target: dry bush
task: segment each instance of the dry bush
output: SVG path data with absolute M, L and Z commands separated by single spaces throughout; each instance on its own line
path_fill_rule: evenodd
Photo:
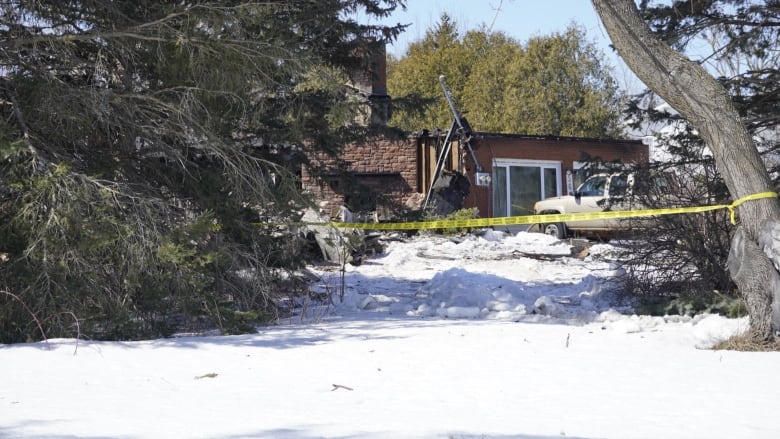
M 741 335 L 730 338 L 715 345 L 712 349 L 715 350 L 726 350 L 748 352 L 775 352 L 780 351 L 780 339 L 776 339 L 769 341 L 756 341 L 748 336 L 746 335 Z
M 624 290 L 639 299 L 645 305 L 658 304 L 657 310 L 663 312 L 677 311 L 687 313 L 714 311 L 731 315 L 740 315 L 737 290 L 726 268 L 732 230 L 728 212 L 724 209 L 703 213 L 658 216 L 643 221 L 643 227 L 633 230 L 630 238 L 624 242 L 626 249 L 622 263 L 626 273 L 623 283 Z M 728 195 L 711 166 L 707 164 L 691 164 L 671 168 L 643 169 L 638 171 L 635 195 L 642 205 L 655 209 L 728 203 Z M 662 187 L 647 184 L 655 172 L 666 176 L 669 184 Z

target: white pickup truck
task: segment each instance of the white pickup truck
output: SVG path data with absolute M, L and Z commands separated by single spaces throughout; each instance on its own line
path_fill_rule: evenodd
M 534 206 L 534 213 L 538 215 L 549 214 L 589 213 L 611 210 L 629 210 L 637 207 L 632 194 L 632 188 L 634 184 L 634 173 L 616 173 L 614 174 L 597 174 L 590 177 L 578 187 L 573 195 L 554 197 L 539 201 Z M 623 219 L 592 219 L 594 220 L 572 221 L 561 223 L 548 223 L 540 224 L 541 232 L 563 239 L 573 232 L 586 235 L 604 235 L 619 230 L 624 230 L 631 227 L 631 221 Z

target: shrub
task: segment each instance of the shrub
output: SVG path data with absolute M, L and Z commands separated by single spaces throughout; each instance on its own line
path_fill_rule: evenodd
M 477 218 L 479 214 L 479 210 L 475 207 L 473 208 L 461 209 L 446 215 L 434 215 L 426 214 L 423 219 L 423 221 L 450 220 L 464 220 Z M 447 235 L 463 235 L 470 232 L 474 228 L 466 227 L 456 228 L 435 229 L 435 233 L 441 233 Z
M 226 333 L 253 331 L 253 325 L 268 322 L 276 317 L 275 296 L 280 279 L 303 264 L 301 241 L 296 236 L 270 226 L 252 226 L 244 219 L 253 213 L 236 205 L 230 213 L 230 200 L 222 201 L 221 225 L 217 226 L 217 214 L 211 210 L 199 211 L 187 207 L 185 203 L 166 202 L 149 196 L 134 196 L 128 188 L 72 172 L 66 166 L 52 166 L 42 173 L 17 179 L 6 178 L 5 194 L 12 192 L 0 213 L 0 248 L 8 260 L 0 264 L 0 289 L 11 293 L 0 296 L 0 343 L 37 340 L 45 337 L 72 337 L 78 335 L 95 339 L 134 339 L 167 336 L 177 332 L 216 327 Z M 6 163 L 0 170 L 11 176 L 20 169 Z M 22 169 L 30 169 L 29 163 L 19 162 Z M 43 331 L 34 324 L 37 317 Z
M 737 300 L 737 292 L 726 268 L 732 229 L 726 209 L 703 213 L 659 216 L 647 220 L 644 228 L 633 230 L 629 238 L 621 243 L 625 248 L 621 261 L 627 275 L 623 278 L 623 291 L 639 297 L 649 309 L 661 302 L 668 312 L 683 313 L 720 309 L 725 303 Z M 653 209 L 728 203 L 727 193 L 710 163 L 677 166 L 672 169 L 657 169 L 653 172 L 665 172 L 674 176 L 670 185 L 662 189 L 647 185 L 635 186 L 635 193 L 641 204 Z M 739 308 L 729 304 L 726 308 Z

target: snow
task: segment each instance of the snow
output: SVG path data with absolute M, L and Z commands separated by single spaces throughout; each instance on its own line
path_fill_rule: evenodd
M 746 330 L 747 321 L 714 315 L 653 317 L 634 315 L 614 298 L 611 280 L 621 273 L 612 259 L 618 252 L 609 244 L 594 245 L 585 259 L 570 257 L 571 245 L 540 234 L 491 232 L 457 241 L 440 236 L 391 242 L 384 253 L 345 268 L 342 301 L 340 266 L 311 267 L 321 278 L 315 287 L 338 297 L 335 304 L 307 307 L 307 313 L 250 335 L 185 337 L 135 342 L 100 342 L 66 339 L 31 344 L 0 345 L 0 437 L 17 438 L 534 438 L 780 438 L 780 420 L 774 415 L 780 380 L 773 379 L 780 366 L 780 352 L 754 353 L 709 350 L 714 343 Z

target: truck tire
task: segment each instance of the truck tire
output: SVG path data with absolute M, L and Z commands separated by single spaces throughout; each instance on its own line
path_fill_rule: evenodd
M 559 239 L 563 239 L 566 238 L 566 229 L 564 223 L 544 223 L 546 224 L 541 224 L 541 226 L 543 233 L 553 236 Z

